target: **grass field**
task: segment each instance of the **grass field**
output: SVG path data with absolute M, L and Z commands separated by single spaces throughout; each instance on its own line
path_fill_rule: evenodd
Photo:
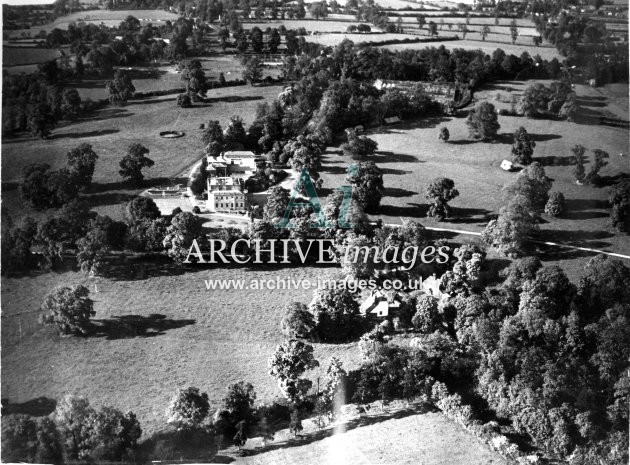
M 377 417 L 367 417 L 365 423 L 359 427 L 348 429 L 343 425 L 337 427 L 334 435 L 329 431 L 317 432 L 309 420 L 305 422 L 305 431 L 323 438 L 313 443 L 309 436 L 307 441 L 290 438 L 287 430 L 278 432 L 274 441 L 265 448 L 260 448 L 260 441 L 257 437 L 246 444 L 246 456 L 235 460 L 235 465 L 277 465 L 284 464 L 361 465 L 380 464 L 415 465 L 450 465 L 458 463 L 470 465 L 494 465 L 507 463 L 506 461 L 470 436 L 463 430 L 438 413 L 429 413 L 410 415 L 401 412 L 390 419 L 381 419 Z
M 552 190 L 562 191 L 567 199 L 569 211 L 564 219 L 549 219 L 541 227 L 547 240 L 626 253 L 630 253 L 630 242 L 627 235 L 616 234 L 606 224 L 609 211 L 607 203 L 608 187 L 578 186 L 573 182 L 570 147 L 576 144 L 583 144 L 592 158 L 591 149 L 600 148 L 610 153 L 609 164 L 600 173 L 604 178 L 630 172 L 628 136 L 627 130 L 603 126 L 499 116 L 501 126 L 499 142 L 491 143 L 474 142 L 468 139 L 465 118 L 439 118 L 374 129 L 368 135 L 379 144 L 377 155 L 373 159 L 384 172 L 385 195 L 381 203 L 381 217 L 387 222 L 399 223 L 401 217 L 411 217 L 419 219 L 428 225 L 433 223 L 424 219 L 427 207 L 424 191 L 431 180 L 440 176 L 452 178 L 461 195 L 450 203 L 460 218 L 435 225 L 480 232 L 487 223 L 489 216 L 498 212 L 501 205 L 500 189 L 517 175 L 500 170 L 500 162 L 511 157 L 512 134 L 520 126 L 524 126 L 536 142 L 534 157 L 546 165 L 546 173 L 555 181 Z M 323 172 L 324 186 L 331 188 L 344 184 L 345 169 L 352 161 L 333 148 L 325 155 Z M 476 94 L 475 99 L 490 99 L 499 108 L 509 108 L 509 104 L 496 101 L 497 93 L 505 101 L 510 94 L 519 94 L 528 83 L 510 83 L 506 85 L 498 84 Z M 606 97 L 592 95 L 591 89 L 585 86 L 578 86 L 577 91 L 585 112 L 606 112 L 608 105 L 619 110 L 615 101 Z M 437 139 L 441 125 L 449 128 L 450 142 L 446 144 Z M 626 157 L 618 157 L 620 152 L 626 153 Z
M 28 65 L 40 63 L 58 58 L 61 56 L 57 49 L 16 47 L 11 47 L 3 46 L 2 55 L 3 62 L 3 67 L 7 66 Z
M 172 13 L 162 10 L 91 10 L 74 13 L 58 18 L 51 23 L 43 25 L 35 26 L 30 29 L 22 29 L 6 31 L 9 37 L 21 37 L 23 32 L 31 36 L 35 36 L 42 30 L 47 33 L 56 28 L 67 30 L 69 23 L 77 23 L 82 21 L 86 23 L 92 23 L 98 25 L 102 23 L 109 27 L 116 26 L 129 15 L 131 15 L 139 19 L 143 25 L 150 23 L 158 25 L 168 20 L 174 21 L 178 18 L 177 14 Z

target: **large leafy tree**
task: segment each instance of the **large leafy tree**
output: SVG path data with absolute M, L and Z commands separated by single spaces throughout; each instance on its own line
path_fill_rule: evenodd
M 173 396 L 166 411 L 167 423 L 173 425 L 179 430 L 189 431 L 201 428 L 208 416 L 210 407 L 207 393 L 202 393 L 197 387 L 189 387 L 185 389 L 179 389 Z
M 280 324 L 282 333 L 286 336 L 292 339 L 299 338 L 305 338 L 307 339 L 312 336 L 315 326 L 313 315 L 309 312 L 307 307 L 305 304 L 298 302 L 291 302 L 284 307 L 284 315 Z
M 319 366 L 319 362 L 314 358 L 312 346 L 297 340 L 288 340 L 278 346 L 274 352 L 268 360 L 269 374 L 276 379 L 283 394 L 286 398 L 295 403 L 299 403 L 304 400 L 308 391 L 312 385 L 312 381 L 300 377 L 306 372 Z
M 357 165 L 352 165 L 348 168 L 346 179 L 353 187 L 352 195 L 366 212 L 374 212 L 378 209 L 383 193 L 383 179 L 382 172 L 374 162 L 362 162 Z
M 332 342 L 345 342 L 352 337 L 358 335 L 361 329 L 361 325 L 358 318 L 359 310 L 358 304 L 348 289 L 342 286 L 315 290 L 313 299 L 309 305 L 309 311 L 313 314 L 317 333 L 321 341 Z
M 451 216 L 451 209 L 448 202 L 458 196 L 459 194 L 458 190 L 454 187 L 454 181 L 448 178 L 441 177 L 433 180 L 426 189 L 426 198 L 432 202 L 426 216 L 437 218 L 440 221 Z
M 106 82 L 106 88 L 108 92 L 110 103 L 115 104 L 123 104 L 132 97 L 135 91 L 135 87 L 133 84 L 131 79 L 127 73 L 121 70 L 116 70 L 113 80 Z
M 138 196 L 129 202 L 126 207 L 126 215 L 131 222 L 135 221 L 148 219 L 151 220 L 159 218 L 161 215 L 160 211 L 153 199 L 143 196 Z
M 485 141 L 491 140 L 495 138 L 500 127 L 497 112 L 493 104 L 486 101 L 482 101 L 475 108 L 470 110 L 467 121 L 470 136 L 474 139 Z
M 98 156 L 94 151 L 91 144 L 83 143 L 67 153 L 67 162 L 69 167 L 73 172 L 76 183 L 83 189 L 87 188 L 91 184 L 96 162 L 98 160 Z
M 373 140 L 364 136 L 358 136 L 355 131 L 350 131 L 348 138 L 348 142 L 342 145 L 341 147 L 345 155 L 349 156 L 355 160 L 365 160 L 375 153 L 379 145 Z
M 529 165 L 532 161 L 533 152 L 536 144 L 527 132 L 525 128 L 520 126 L 514 134 L 514 140 L 512 148 L 512 157 L 515 162 L 525 165 Z
M 138 143 L 134 143 L 129 146 L 127 153 L 119 163 L 120 167 L 119 173 L 122 177 L 127 179 L 136 186 L 140 186 L 144 178 L 142 171 L 143 168 L 150 168 L 155 164 L 154 161 L 146 156 L 150 152 L 148 148 Z
M 89 291 L 85 286 L 81 285 L 71 287 L 63 286 L 58 287 L 46 296 L 40 310 L 47 312 L 41 316 L 40 320 L 42 324 L 55 326 L 61 334 L 67 334 L 84 335 L 89 332 L 90 324 L 90 318 L 96 314 L 93 308 L 93 302 L 89 297 Z
M 624 180 L 614 185 L 610 192 L 608 201 L 612 208 L 611 210 L 610 219 L 612 226 L 621 231 L 630 231 L 630 180 Z
M 187 256 L 194 239 L 198 239 L 198 242 L 202 242 L 201 231 L 202 233 L 202 220 L 197 216 L 190 212 L 182 212 L 173 217 L 171 224 L 167 229 L 163 242 L 164 246 L 167 250 L 168 255 L 172 257 L 176 263 L 183 263 Z

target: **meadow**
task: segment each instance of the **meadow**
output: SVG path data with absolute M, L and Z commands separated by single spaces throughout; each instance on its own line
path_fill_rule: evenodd
M 543 163 L 549 177 L 555 180 L 552 189 L 562 191 L 566 197 L 569 211 L 563 219 L 545 218 L 545 223 L 541 225 L 541 236 L 548 240 L 630 254 L 630 243 L 627 236 L 616 233 L 607 226 L 609 210 L 607 203 L 608 187 L 579 186 L 575 184 L 572 172 L 570 147 L 579 143 L 587 148 L 587 156 L 592 159 L 591 149 L 601 148 L 609 153 L 608 165 L 600 172 L 601 176 L 610 180 L 621 173 L 627 173 L 630 168 L 627 130 L 604 126 L 518 117 L 499 116 L 500 129 L 498 140 L 490 144 L 469 140 L 465 117 L 444 117 L 407 122 L 394 126 L 375 128 L 366 134 L 378 143 L 378 153 L 372 158 L 384 173 L 385 192 L 378 216 L 388 223 L 399 223 L 402 217 L 415 218 L 427 225 L 480 232 L 493 214 L 497 214 L 501 206 L 501 189 L 518 175 L 499 169 L 502 160 L 511 158 L 512 133 L 520 126 L 525 127 L 536 143 L 534 159 Z M 461 195 L 451 202 L 456 218 L 441 223 L 426 219 L 427 203 L 424 192 L 429 182 L 440 175 L 453 179 Z M 328 150 L 323 161 L 323 173 L 324 187 L 331 189 L 344 183 L 345 169 L 352 161 L 337 148 L 333 147 Z M 499 109 L 508 109 L 511 95 L 518 96 L 529 82 L 511 81 L 490 86 L 474 95 L 476 101 L 487 99 Z M 609 103 L 615 111 L 620 111 L 614 99 L 595 95 L 588 86 L 575 86 L 583 112 L 613 114 L 606 109 Z M 444 125 L 450 132 L 449 144 L 438 140 L 439 130 Z
M 13 47 L 4 45 L 2 52 L 2 61 L 3 67 L 7 67 L 36 64 L 55 59 L 61 56 L 60 52 L 56 49 L 52 49 L 32 47 Z

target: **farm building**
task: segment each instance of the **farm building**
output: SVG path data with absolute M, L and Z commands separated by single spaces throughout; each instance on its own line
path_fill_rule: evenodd
M 371 292 L 367 299 L 361 304 L 360 309 L 361 314 L 365 316 L 373 316 L 381 318 L 392 316 L 399 311 L 401 304 L 400 300 L 397 297 L 396 293 L 386 293 L 381 290 L 377 290 Z

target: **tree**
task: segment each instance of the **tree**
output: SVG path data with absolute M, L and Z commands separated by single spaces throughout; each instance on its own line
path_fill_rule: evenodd
M 520 172 L 516 179 L 510 184 L 504 187 L 503 192 L 504 198 L 508 199 L 519 198 L 519 202 L 531 210 L 535 214 L 542 212 L 548 200 L 550 187 L 551 189 L 552 181 L 547 177 L 543 167 L 539 162 L 535 162 Z
M 282 334 L 292 339 L 301 338 L 309 339 L 316 327 L 313 315 L 309 312 L 307 307 L 305 304 L 297 302 L 291 302 L 284 307 L 284 315 L 280 324 Z
M 99 156 L 94 151 L 91 144 L 83 143 L 67 153 L 67 162 L 69 167 L 73 173 L 76 182 L 82 189 L 86 189 L 91 184 L 96 162 Z
M 306 371 L 319 366 L 319 362 L 313 357 L 313 347 L 297 340 L 288 340 L 278 346 L 268 361 L 269 374 L 276 379 L 281 390 L 286 398 L 295 403 L 301 402 L 305 397 L 312 384 L 310 380 L 299 378 Z
M 122 104 L 132 97 L 135 91 L 135 88 L 129 76 L 123 70 L 117 70 L 114 75 L 114 79 L 106 82 L 106 88 L 108 92 L 110 103 L 115 104 Z
M 260 81 L 262 77 L 262 63 L 260 59 L 256 56 L 251 56 L 243 60 L 244 69 L 242 73 L 243 79 L 247 81 L 252 85 Z
M 626 179 L 619 182 L 613 186 L 609 193 L 608 201 L 612 208 L 610 216 L 610 220 L 613 227 L 620 231 L 630 232 L 630 180 Z
M 555 191 L 551 193 L 547 202 L 545 206 L 545 213 L 551 216 L 555 217 L 559 217 L 565 212 L 566 208 L 565 199 L 564 195 L 560 192 Z
M 364 160 L 375 153 L 379 145 L 373 140 L 364 136 L 357 136 L 355 132 L 351 131 L 348 136 L 348 143 L 343 144 L 341 147 L 345 155 L 351 157 L 355 160 Z
M 247 425 L 245 421 L 240 421 L 236 426 L 236 433 L 233 439 L 233 444 L 239 448 L 239 450 L 244 446 L 247 441 L 248 437 L 247 432 Z
M 450 137 L 450 135 L 449 131 L 447 127 L 442 127 L 440 128 L 439 139 L 441 140 L 446 143 L 447 143 Z
M 584 154 L 586 149 L 582 145 L 577 144 L 571 149 L 574 155 L 575 159 L 575 166 L 573 170 L 576 181 L 577 184 L 582 184 L 585 179 Z
M 349 290 L 342 286 L 337 286 L 337 288 L 333 287 L 318 289 L 314 292 L 313 298 L 308 308 L 314 318 L 317 333 L 321 341 L 330 342 L 345 342 L 350 338 L 356 335 L 361 328 L 357 318 L 359 311 L 359 306 Z
M 225 131 L 224 138 L 226 150 L 233 150 L 237 149 L 242 148 L 245 143 L 247 139 L 247 135 L 244 127 L 242 118 L 239 116 L 232 116 L 228 125 Z
M 517 196 L 510 200 L 506 206 L 502 207 L 498 218 L 490 221 L 482 233 L 482 238 L 485 243 L 493 247 L 500 252 L 508 256 L 515 256 L 522 253 L 525 242 L 530 237 L 532 232 L 537 229 L 537 215 L 532 209 L 529 201 L 524 202 L 522 196 Z
M 432 202 L 426 216 L 435 218 L 440 221 L 451 216 L 451 210 L 448 202 L 458 196 L 459 194 L 458 190 L 454 188 L 454 181 L 447 178 L 441 177 L 433 180 L 427 188 L 425 197 Z
M 185 389 L 180 389 L 174 394 L 166 411 L 167 423 L 173 425 L 179 430 L 192 431 L 202 427 L 208 415 L 210 407 L 207 393 L 201 393 L 199 389 L 195 387 L 189 387 Z
M 417 300 L 416 307 L 416 312 L 412 319 L 413 326 L 421 332 L 427 334 L 431 333 L 439 329 L 441 325 L 441 321 L 439 312 L 437 299 L 428 295 L 424 295 Z
M 514 44 L 518 36 L 518 29 L 516 19 L 513 19 L 510 24 L 510 32 L 512 43 Z
M 202 134 L 202 142 L 205 147 L 214 142 L 220 145 L 222 151 L 225 144 L 224 138 L 223 131 L 220 124 L 218 120 L 210 120 L 206 126 Z
M 250 424 L 253 420 L 253 408 L 256 397 L 256 393 L 252 384 L 242 381 L 232 384 L 228 386 L 226 395 L 223 400 L 223 406 L 229 413 L 232 424 L 236 425 L 242 421 Z
M 81 111 L 81 98 L 76 88 L 68 88 L 64 90 L 62 96 L 61 111 L 65 119 L 74 120 L 78 116 Z
M 346 181 L 350 183 L 353 187 L 352 196 L 366 212 L 373 212 L 377 210 L 382 197 L 383 188 L 383 179 L 381 171 L 373 161 L 361 162 L 350 166 L 347 171 Z
M 428 31 L 430 36 L 436 36 L 438 35 L 437 24 L 433 21 L 429 21 L 428 26 Z
M 512 148 L 512 153 L 513 161 L 525 165 L 529 165 L 532 161 L 532 156 L 536 143 L 532 140 L 530 135 L 527 132 L 524 127 L 520 126 L 514 134 L 514 140 Z
M 93 302 L 89 297 L 89 291 L 84 285 L 77 285 L 72 287 L 60 286 L 56 288 L 46 296 L 40 309 L 46 313 L 39 318 L 42 324 L 55 326 L 61 334 L 72 335 L 84 335 L 88 334 L 90 326 L 90 317 L 94 316 L 96 312 L 93 309 Z
M 162 214 L 153 199 L 143 196 L 138 196 L 129 202 L 126 207 L 126 215 L 129 220 L 133 222 L 147 219 L 151 220 L 159 218 Z
M 584 178 L 584 181 L 589 184 L 596 184 L 599 180 L 599 172 L 607 163 L 605 159 L 609 158 L 609 154 L 601 149 L 593 149 L 594 157 L 594 161 L 589 171 Z
M 303 429 L 303 427 L 300 415 L 299 409 L 293 408 L 290 415 L 289 431 L 296 437 L 300 434 Z
M 200 242 L 204 239 L 201 237 L 202 227 L 202 219 L 190 212 L 181 212 L 174 216 L 171 221 L 171 225 L 167 228 L 166 235 L 163 240 L 163 245 L 167 250 L 167 254 L 178 264 L 184 263 L 195 238 Z
M 493 104 L 486 101 L 482 101 L 474 109 L 470 110 L 467 120 L 467 124 L 470 136 L 475 139 L 485 141 L 490 140 L 495 138 L 500 127 L 496 110 Z
M 281 37 L 279 32 L 277 28 L 273 28 L 267 42 L 267 44 L 270 53 L 274 54 L 277 52 L 278 48 L 281 43 Z
M 261 53 L 264 45 L 263 36 L 261 29 L 256 26 L 251 29 L 250 34 L 250 38 L 252 49 L 255 53 Z
M 422 28 L 426 23 L 426 19 L 425 15 L 417 15 L 416 17 L 416 21 L 417 19 L 419 29 L 423 29 Z
M 489 26 L 488 25 L 484 25 L 481 32 L 482 41 L 485 41 L 488 35 L 491 31 Z
M 78 248 L 77 255 L 77 262 L 84 273 L 95 275 L 100 274 L 102 270 L 104 257 L 109 249 L 102 239 L 91 234 L 77 241 Z
M 31 250 L 37 231 L 37 224 L 31 217 L 27 217 L 22 220 L 22 224 L 18 225 L 13 225 L 10 217 L 3 227 L 3 232 L 0 236 L 1 244 L 1 251 L 0 255 L 1 261 L 0 271 L 5 275 L 9 275 L 15 272 L 23 272 L 35 265 L 35 257 Z
M 143 168 L 149 168 L 154 165 L 154 161 L 145 156 L 150 152 L 149 149 L 138 143 L 133 143 L 128 148 L 127 153 L 119 163 L 120 167 L 119 173 L 123 178 L 127 178 L 134 186 L 140 186 L 144 178 L 142 171 Z
M 283 218 L 290 201 L 290 195 L 289 191 L 281 186 L 274 186 L 269 190 L 269 194 L 263 212 L 263 216 L 266 221 L 276 222 Z
M 47 138 L 53 125 L 53 120 L 48 113 L 48 107 L 44 104 L 37 104 L 30 107 L 27 111 L 27 127 L 34 137 L 39 137 L 43 139 Z
M 181 78 L 186 84 L 186 92 L 194 101 L 198 95 L 205 96 L 208 86 L 206 77 L 200 61 L 197 59 L 193 59 L 180 64 L 183 69 L 181 74 Z
M 6 462 L 49 463 L 62 463 L 62 449 L 57 428 L 53 421 L 47 417 L 36 418 L 22 414 L 15 415 L 4 415 L 2 425 L 2 444 L 3 458 Z
M 183 93 L 178 95 L 177 101 L 177 105 L 183 108 L 189 108 L 192 106 L 192 102 L 190 97 L 187 93 Z

